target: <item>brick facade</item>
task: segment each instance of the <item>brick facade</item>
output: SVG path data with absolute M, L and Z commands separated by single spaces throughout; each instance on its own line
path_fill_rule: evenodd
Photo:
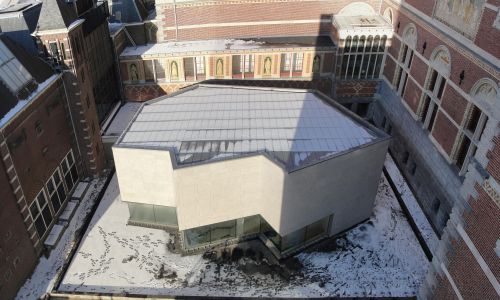
M 13 298 L 19 288 L 35 266 L 39 256 L 43 250 L 43 242 L 52 227 L 57 221 L 57 216 L 62 212 L 73 187 L 65 187 L 65 197 L 59 210 L 54 209 L 48 197 L 46 202 L 50 209 L 51 221 L 46 224 L 46 228 L 44 235 L 39 235 L 36 230 L 33 216 L 30 209 L 36 196 L 42 191 L 45 195 L 49 195 L 46 189 L 47 182 L 54 172 L 60 169 L 60 165 L 71 150 L 77 158 L 78 151 L 75 146 L 75 139 L 61 77 L 57 76 L 44 90 L 35 96 L 19 113 L 0 129 L 0 147 L 2 158 L 0 165 L 0 221 L 0 253 L 5 259 L 0 260 L 0 293 L 8 299 Z
M 462 182 L 460 195 L 449 198 L 454 208 L 447 210 L 451 217 L 443 231 L 441 244 L 434 254 L 433 263 L 426 282 L 421 289 L 421 297 L 432 299 L 456 299 L 460 296 L 464 299 L 497 299 L 500 295 L 492 286 L 496 285 L 485 275 L 490 271 L 498 282 L 499 275 L 498 264 L 499 257 L 494 251 L 496 243 L 500 236 L 500 207 L 497 199 L 493 199 L 483 187 L 484 183 L 493 180 L 497 182 L 488 185 L 492 193 L 498 198 L 498 185 L 500 165 L 500 153 L 498 145 L 499 128 L 488 129 L 495 136 L 492 141 L 487 139 L 491 133 L 481 133 L 482 138 L 477 143 L 480 153 L 487 149 L 485 157 L 478 153 L 463 174 L 459 174 L 455 165 L 457 145 L 461 140 L 461 135 L 467 134 L 463 127 L 467 122 L 468 112 L 473 103 L 494 125 L 499 117 L 485 99 L 475 97 L 477 83 L 486 80 L 497 83 L 500 79 L 499 71 L 490 64 L 491 57 L 498 57 L 498 50 L 493 39 L 497 38 L 500 31 L 493 27 L 493 19 L 497 13 L 489 7 L 484 6 L 477 36 L 471 38 L 460 32 L 450 34 L 454 29 L 449 25 L 437 23 L 429 24 L 427 20 L 417 17 L 421 14 L 434 18 L 435 1 L 407 1 L 400 8 L 391 1 L 383 1 L 382 10 L 389 7 L 398 12 L 395 16 L 397 40 L 409 24 L 415 25 L 417 34 L 417 42 L 408 81 L 404 98 L 411 112 L 410 117 L 415 119 L 415 106 L 421 104 L 422 98 L 418 98 L 430 84 L 431 55 L 438 46 L 445 46 L 450 54 L 450 73 L 442 96 L 438 104 L 439 109 L 431 135 L 436 151 L 442 155 L 450 165 L 450 172 L 443 169 L 437 170 L 437 165 L 426 167 L 424 160 L 420 164 L 431 174 L 436 172 Z M 391 44 L 398 49 L 389 49 L 384 74 L 389 83 L 393 83 L 395 66 L 401 47 L 396 41 Z M 418 194 L 424 195 L 422 184 L 431 184 L 432 180 L 426 183 L 419 178 L 418 167 L 415 175 L 408 174 L 409 183 Z M 402 149 L 399 145 L 403 142 L 395 141 L 399 148 L 391 147 L 396 152 L 409 151 L 411 155 L 425 157 L 423 141 L 417 141 L 422 147 Z M 446 185 L 438 186 L 444 195 L 453 193 Z M 406 156 L 399 153 L 394 153 L 400 165 Z M 489 103 L 495 102 L 498 110 L 498 88 L 493 85 L 497 95 Z M 433 214 L 432 207 L 426 208 L 426 201 L 422 202 L 425 212 Z M 479 262 L 482 258 L 486 264 L 485 268 Z M 494 5 L 500 5 L 494 1 L 489 1 Z M 464 39 L 469 39 L 470 43 L 464 43 Z M 413 78 L 418 84 L 413 85 Z

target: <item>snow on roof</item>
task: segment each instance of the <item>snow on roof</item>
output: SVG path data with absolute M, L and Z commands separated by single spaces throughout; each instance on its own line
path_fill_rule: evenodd
M 142 103 L 138 102 L 128 102 L 122 105 L 114 117 L 109 126 L 106 130 L 105 133 L 106 136 L 117 136 L 121 135 L 134 116 L 141 107 Z
M 385 35 L 389 38 L 391 38 L 393 33 L 393 29 L 391 24 L 383 17 L 379 15 L 356 16 L 346 15 L 335 15 L 333 19 L 333 23 L 337 30 L 340 38 L 343 39 L 348 35 Z
M 305 37 L 267 38 L 243 39 L 227 39 L 177 42 L 169 42 L 149 44 L 140 46 L 132 46 L 124 49 L 120 56 L 122 57 L 148 55 L 156 55 L 160 54 L 164 55 L 180 53 L 206 52 L 225 51 L 232 50 L 236 51 L 241 50 L 250 50 L 276 48 L 293 48 L 312 47 L 316 48 L 321 47 L 333 47 L 335 46 L 329 37 L 325 36 L 303 36 Z
M 21 100 L 2 117 L 0 119 L 0 129 L 6 124 L 21 111 L 46 88 L 57 79 L 61 75 L 57 74 L 54 74 L 46 80 L 38 85 L 36 90 L 34 90 L 28 98 L 24 100 Z
M 303 90 L 238 87 L 214 85 L 200 85 L 173 96 L 151 101 L 143 106 L 117 143 L 118 146 L 146 148 L 151 147 L 173 149 L 178 165 L 187 164 L 257 153 L 267 153 L 290 170 L 325 159 L 331 156 L 372 142 L 380 136 L 366 126 L 356 121 L 344 111 L 323 101 L 318 94 Z

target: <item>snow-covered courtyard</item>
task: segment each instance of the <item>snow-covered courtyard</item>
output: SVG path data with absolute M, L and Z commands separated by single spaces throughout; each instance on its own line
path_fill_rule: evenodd
M 381 179 L 373 215 L 369 220 L 335 239 L 324 242 L 314 250 L 309 250 L 295 256 L 301 267 L 290 277 L 281 276 L 275 267 L 262 268 L 267 262 L 245 256 L 236 260 L 216 261 L 199 255 L 183 256 L 170 252 L 167 246 L 172 237 L 165 231 L 126 225 L 129 214 L 127 205 L 120 200 L 116 175 L 112 180 L 93 218 L 85 236 L 59 288 L 59 292 L 124 293 L 159 295 L 177 295 L 313 297 L 336 296 L 352 297 L 361 296 L 415 296 L 423 280 L 429 264 L 396 199 L 385 178 Z M 262 266 L 256 271 L 249 272 L 249 265 Z
M 105 184 L 106 177 L 92 180 L 89 184 L 89 187 L 85 195 L 79 204 L 72 218 L 57 245 L 50 253 L 48 257 L 41 257 L 37 266 L 30 277 L 21 288 L 17 294 L 16 299 L 36 299 L 53 290 L 54 285 L 57 277 L 61 271 L 70 251 L 74 244 L 77 232 L 83 225 L 86 219 Z

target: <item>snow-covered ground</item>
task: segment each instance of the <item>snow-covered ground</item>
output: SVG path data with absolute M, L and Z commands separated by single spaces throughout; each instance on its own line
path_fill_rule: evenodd
M 263 296 L 298 297 L 349 296 L 415 296 L 423 280 L 429 264 L 385 178 L 381 179 L 373 215 L 371 219 L 330 242 L 333 246 L 328 249 L 322 248 L 317 251 L 306 251 L 296 256 L 303 266 L 299 273 L 285 280 L 274 272 L 252 272 L 244 271 L 245 265 L 251 263 L 250 258 L 243 258 L 236 262 L 215 262 L 196 255 L 182 257 L 169 251 L 166 246 L 172 237 L 165 231 L 126 225 L 129 216 L 127 205 L 120 200 L 116 175 L 111 182 L 58 291 L 127 293 L 158 295 Z
M 430 251 L 434 253 L 437 248 L 439 243 L 439 239 L 429 222 L 410 189 L 404 178 L 397 167 L 392 158 L 388 153 L 385 162 L 385 167 L 389 175 L 397 189 L 410 214 L 413 219 Z
M 103 188 L 106 178 L 96 179 L 90 182 L 89 187 L 85 196 L 81 201 L 73 217 L 64 232 L 56 247 L 50 253 L 49 258 L 41 257 L 39 262 L 32 275 L 21 288 L 17 294 L 16 299 L 35 299 L 52 290 L 57 276 L 62 269 L 62 267 L 74 243 L 75 233 L 83 224 L 86 217 L 90 211 L 102 188 Z

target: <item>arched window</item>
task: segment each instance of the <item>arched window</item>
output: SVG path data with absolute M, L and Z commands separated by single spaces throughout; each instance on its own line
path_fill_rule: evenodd
M 352 40 L 351 36 L 347 36 L 345 40 L 344 47 L 344 52 L 349 52 L 351 47 Z
M 494 108 L 490 106 L 499 106 L 499 91 L 496 84 L 492 79 L 484 78 L 475 83 L 470 94 L 474 100 L 474 103 L 470 103 L 465 116 L 465 122 L 463 122 L 454 151 L 453 157 L 456 165 L 460 170 L 460 176 L 466 173 L 469 162 L 476 154 L 478 147 L 488 122 L 488 116 L 482 111 L 478 105 Z
M 380 40 L 380 36 L 378 35 L 376 35 L 374 39 L 374 42 L 373 43 L 371 52 L 377 52 L 377 50 L 379 47 Z
M 417 44 L 417 31 L 416 27 L 413 23 L 409 23 L 405 28 L 403 32 L 403 43 L 409 46 L 410 48 L 415 49 Z
M 441 104 L 441 100 L 445 90 L 447 81 L 446 77 L 449 76 L 451 69 L 451 60 L 448 49 L 443 46 L 439 46 L 434 50 L 430 60 L 430 64 L 425 85 L 425 89 L 419 108 L 419 114 L 425 129 L 431 132 L 435 122 L 436 116 Z
M 375 37 L 371 35 L 367 36 L 363 35 L 361 36 L 348 36 L 345 41 L 345 46 L 343 54 L 341 58 L 342 60 L 340 75 L 340 79 L 368 79 L 379 78 L 381 66 L 383 59 L 385 50 L 386 36 L 381 37 L 378 35 Z
M 355 52 L 357 50 L 359 38 L 358 36 L 354 36 L 352 42 L 351 48 L 351 52 Z
M 385 51 L 385 47 L 387 39 L 387 36 L 385 35 L 383 35 L 380 41 L 379 46 L 379 52 L 383 52 Z
M 403 32 L 403 38 L 399 54 L 397 67 L 393 81 L 394 86 L 396 89 L 397 94 L 403 97 L 405 91 L 408 78 L 408 74 L 412 63 L 414 54 L 414 50 L 416 46 L 417 40 L 416 28 L 414 24 L 411 23 L 406 26 Z
M 378 14 L 376 13 L 374 8 L 368 4 L 363 2 L 354 2 L 349 4 L 339 11 L 338 15 L 355 16 L 360 16 L 364 15 L 366 16 L 370 15 L 374 15 Z
M 387 8 L 384 10 L 383 17 L 392 25 L 393 23 L 393 13 L 391 8 Z
M 357 52 L 363 52 L 364 50 L 366 38 L 363 34 L 363 36 L 361 36 L 358 43 Z

